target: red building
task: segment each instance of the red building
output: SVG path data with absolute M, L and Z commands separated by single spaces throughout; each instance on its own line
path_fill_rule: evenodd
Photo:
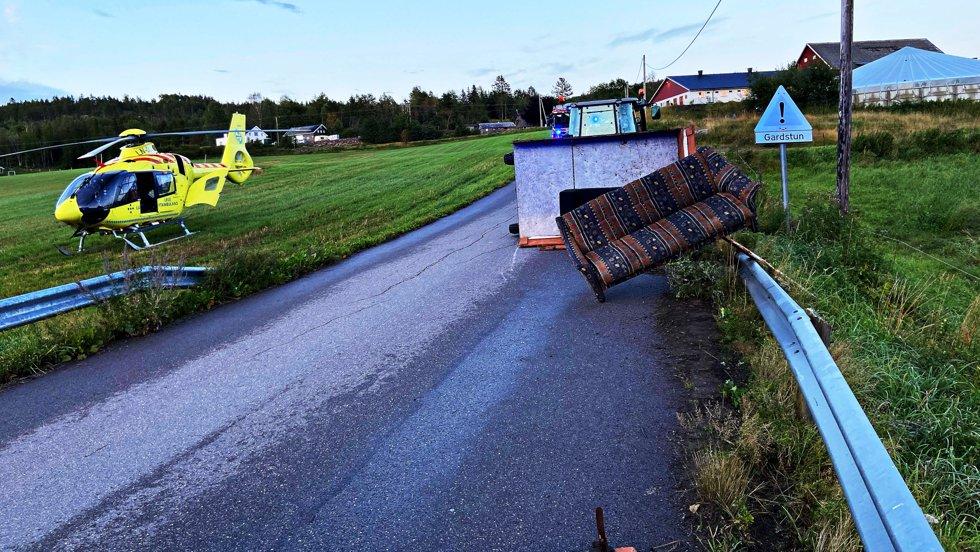
M 852 58 L 853 68 L 859 67 L 888 55 L 904 47 L 909 46 L 917 49 L 944 53 L 928 39 L 920 38 L 908 39 L 861 41 L 852 42 Z M 826 43 L 807 43 L 798 58 L 796 66 L 800 68 L 805 68 L 816 63 L 822 63 L 834 69 L 839 69 L 840 63 L 840 42 L 828 42 Z
M 662 107 L 668 105 L 689 105 L 741 101 L 747 98 L 750 93 L 751 80 L 756 77 L 767 77 L 776 73 L 771 71 L 753 72 L 750 67 L 747 72 L 731 73 L 709 74 L 699 71 L 697 75 L 678 75 L 666 77 L 653 95 L 651 101 L 655 104 Z

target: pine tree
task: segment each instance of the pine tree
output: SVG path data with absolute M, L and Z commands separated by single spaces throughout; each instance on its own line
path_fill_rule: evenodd
M 573 94 L 573 90 L 571 85 L 564 77 L 560 77 L 556 82 L 554 86 L 552 91 L 555 96 L 567 98 Z

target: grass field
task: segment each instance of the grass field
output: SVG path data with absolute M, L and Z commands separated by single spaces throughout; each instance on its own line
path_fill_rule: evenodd
M 743 233 L 738 238 L 779 267 L 794 282 L 782 284 L 805 306 L 815 308 L 834 326 L 833 354 L 925 512 L 937 520 L 936 530 L 948 550 L 980 550 L 980 227 L 980 159 L 970 148 L 948 154 L 889 159 L 860 156 L 852 168 L 852 218 L 843 224 L 831 199 L 835 184 L 835 147 L 792 147 L 789 158 L 791 196 L 796 230 L 788 234 L 782 226 L 776 151 L 741 150 L 742 165 L 757 169 L 766 185 L 767 197 L 760 212 L 761 233 Z M 795 383 L 782 355 L 733 272 L 719 278 L 718 263 L 728 267 L 731 251 L 720 247 L 670 267 L 674 282 L 689 281 L 682 293 L 713 296 L 722 333 L 745 363 L 722 392 L 733 408 L 701 411 L 691 422 L 699 427 L 710 427 L 708 445 L 693 458 L 705 500 L 715 504 L 714 536 L 706 542 L 715 549 L 780 545 L 812 550 L 858 550 L 858 540 L 822 443 L 811 421 L 798 414 Z M 722 483 L 739 482 L 737 493 Z
M 532 136 L 511 134 L 431 145 L 263 158 L 256 160 L 267 172 L 242 186 L 227 185 L 217 208 L 195 207 L 188 211 L 188 226 L 199 234 L 150 251 L 130 254 L 125 263 L 136 265 L 159 263 L 218 266 L 223 272 L 208 291 L 180 293 L 181 298 L 161 309 L 159 319 L 141 321 L 136 312 L 123 315 L 117 309 L 110 317 L 105 309 L 89 309 L 0 334 L 0 382 L 40 370 L 53 363 L 90 354 L 116 336 L 147 331 L 169 318 L 296 277 L 453 212 L 513 179 L 513 168 L 501 162 L 514 139 Z M 54 201 L 78 170 L 41 173 L 0 178 L 0 297 L 5 297 L 104 273 L 107 264 L 119 266 L 121 243 L 106 237 L 89 239 L 93 253 L 67 258 L 59 254 L 53 245 L 66 243 L 71 229 L 53 220 Z

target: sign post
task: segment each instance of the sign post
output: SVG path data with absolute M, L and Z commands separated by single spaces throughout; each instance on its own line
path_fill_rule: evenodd
M 788 143 L 797 143 L 812 142 L 812 127 L 783 86 L 780 85 L 771 100 L 755 128 L 755 143 L 760 144 L 780 144 L 780 156 L 783 206 L 788 229 L 790 220 L 787 160 L 787 155 L 786 151 Z

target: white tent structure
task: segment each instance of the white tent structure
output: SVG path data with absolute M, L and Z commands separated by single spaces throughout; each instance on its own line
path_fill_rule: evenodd
M 980 60 L 956 56 L 909 47 L 904 47 L 886 56 L 855 69 L 853 73 L 853 88 L 855 103 L 883 105 L 912 101 L 931 101 L 961 99 L 980 99 Z

